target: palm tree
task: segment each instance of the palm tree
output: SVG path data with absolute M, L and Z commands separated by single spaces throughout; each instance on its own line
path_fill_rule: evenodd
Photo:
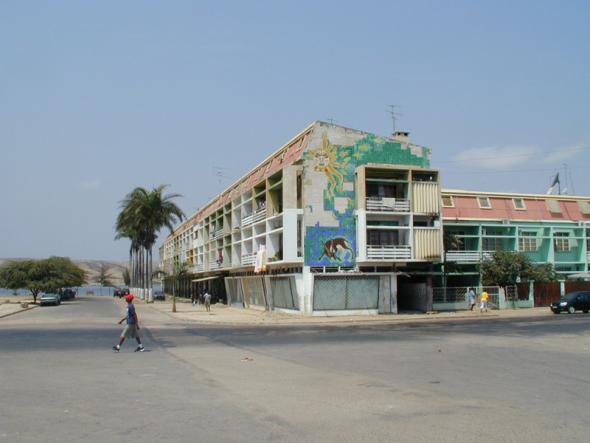
M 139 285 L 142 289 L 146 290 L 151 302 L 152 274 L 152 249 L 157 240 L 159 231 L 166 226 L 172 233 L 174 224 L 183 220 L 185 216 L 182 210 L 172 201 L 181 194 L 163 194 L 168 185 L 161 185 L 149 191 L 141 187 L 137 187 L 126 196 L 121 203 L 121 211 L 118 216 L 116 226 L 117 238 L 127 238 L 131 239 L 130 260 L 132 274 L 136 276 L 134 283 Z

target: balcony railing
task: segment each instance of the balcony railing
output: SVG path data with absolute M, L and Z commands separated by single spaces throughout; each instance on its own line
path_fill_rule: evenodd
M 202 264 L 197 264 L 192 267 L 192 271 L 195 272 L 203 272 L 204 270 L 204 265 Z
M 211 238 L 212 240 L 216 240 L 223 236 L 224 235 L 224 231 L 223 228 L 221 228 L 213 232 L 213 234 Z
M 366 200 L 366 207 L 367 211 L 382 212 L 408 212 L 410 209 L 410 205 L 409 200 L 392 198 L 368 197 Z
M 241 260 L 241 264 L 244 265 L 254 265 L 254 264 L 256 260 L 256 253 L 250 253 L 252 254 L 248 254 L 242 255 Z
M 473 262 L 478 262 L 482 261 L 486 259 L 490 259 L 494 251 L 447 251 L 445 255 L 446 261 L 462 263 Z
M 384 245 L 382 246 L 367 246 L 367 259 L 372 260 L 404 260 L 411 259 L 411 245 Z
M 250 215 L 243 217 L 241 222 L 242 226 L 243 227 L 247 226 L 253 223 L 253 220 L 254 214 L 250 214 Z
M 257 222 L 265 219 L 266 217 L 266 208 L 263 208 L 258 210 L 251 214 L 243 218 L 242 219 L 242 227 L 244 227 Z

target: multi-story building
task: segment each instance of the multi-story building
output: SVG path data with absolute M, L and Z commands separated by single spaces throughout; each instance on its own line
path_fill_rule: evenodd
M 562 277 L 588 271 L 590 227 L 590 197 L 554 195 L 540 195 L 441 190 L 438 171 L 430 167 L 430 149 L 409 143 L 408 134 L 402 131 L 386 137 L 316 121 L 306 128 L 184 222 L 167 238 L 160 251 L 162 266 L 169 275 L 182 263 L 186 264 L 192 280 L 190 291 L 200 291 L 205 286 L 232 304 L 318 315 L 345 313 L 395 312 L 403 308 L 431 310 L 436 287 L 481 286 L 479 264 L 496 250 L 522 251 L 535 263 L 551 263 Z
M 441 197 L 438 171 L 430 168 L 430 149 L 409 143 L 408 134 L 401 132 L 385 137 L 322 122 L 314 122 L 183 223 L 167 238 L 160 251 L 163 269 L 170 273 L 181 263 L 186 263 L 196 287 L 215 284 L 216 291 L 224 291 L 229 302 L 247 306 L 286 310 L 310 314 L 365 312 L 397 312 L 398 305 L 428 310 L 427 288 L 431 283 L 434 266 L 442 261 Z
M 483 260 L 490 257 L 493 251 L 500 250 L 519 251 L 528 256 L 533 263 L 539 264 L 550 263 L 563 278 L 576 273 L 584 273 L 588 271 L 590 228 L 590 197 L 558 195 L 543 195 L 443 190 L 442 197 L 444 232 L 447 242 L 445 256 L 446 275 L 447 286 L 457 286 L 476 285 L 480 284 L 479 263 Z

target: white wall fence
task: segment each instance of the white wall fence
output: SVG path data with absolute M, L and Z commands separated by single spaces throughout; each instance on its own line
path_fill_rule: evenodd
M 496 309 L 532 308 L 534 303 L 533 298 L 533 291 L 529 291 L 528 299 L 519 299 L 517 286 L 509 286 L 505 288 L 495 286 L 475 287 L 477 305 L 475 309 L 479 309 L 480 298 L 481 294 L 485 289 L 489 296 L 489 309 Z M 451 310 L 465 310 L 469 309 L 468 291 L 469 287 L 435 287 L 433 290 L 433 309 L 438 311 Z

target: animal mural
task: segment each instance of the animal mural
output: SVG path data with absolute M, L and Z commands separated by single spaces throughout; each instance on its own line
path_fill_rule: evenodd
M 321 131 L 314 144 L 310 146 L 303 156 L 305 168 L 306 204 L 304 254 L 305 264 L 309 266 L 327 266 L 356 267 L 356 260 L 355 171 L 358 166 L 370 163 L 396 164 L 429 167 L 429 148 L 412 145 L 403 145 L 398 141 L 367 133 L 334 126 L 319 124 L 314 131 Z
M 324 256 L 332 260 L 338 261 L 342 261 L 348 252 L 350 253 L 352 260 L 354 257 L 354 251 L 351 244 L 347 239 L 340 237 L 328 240 L 324 243 L 322 255 L 318 259 L 320 262 Z

